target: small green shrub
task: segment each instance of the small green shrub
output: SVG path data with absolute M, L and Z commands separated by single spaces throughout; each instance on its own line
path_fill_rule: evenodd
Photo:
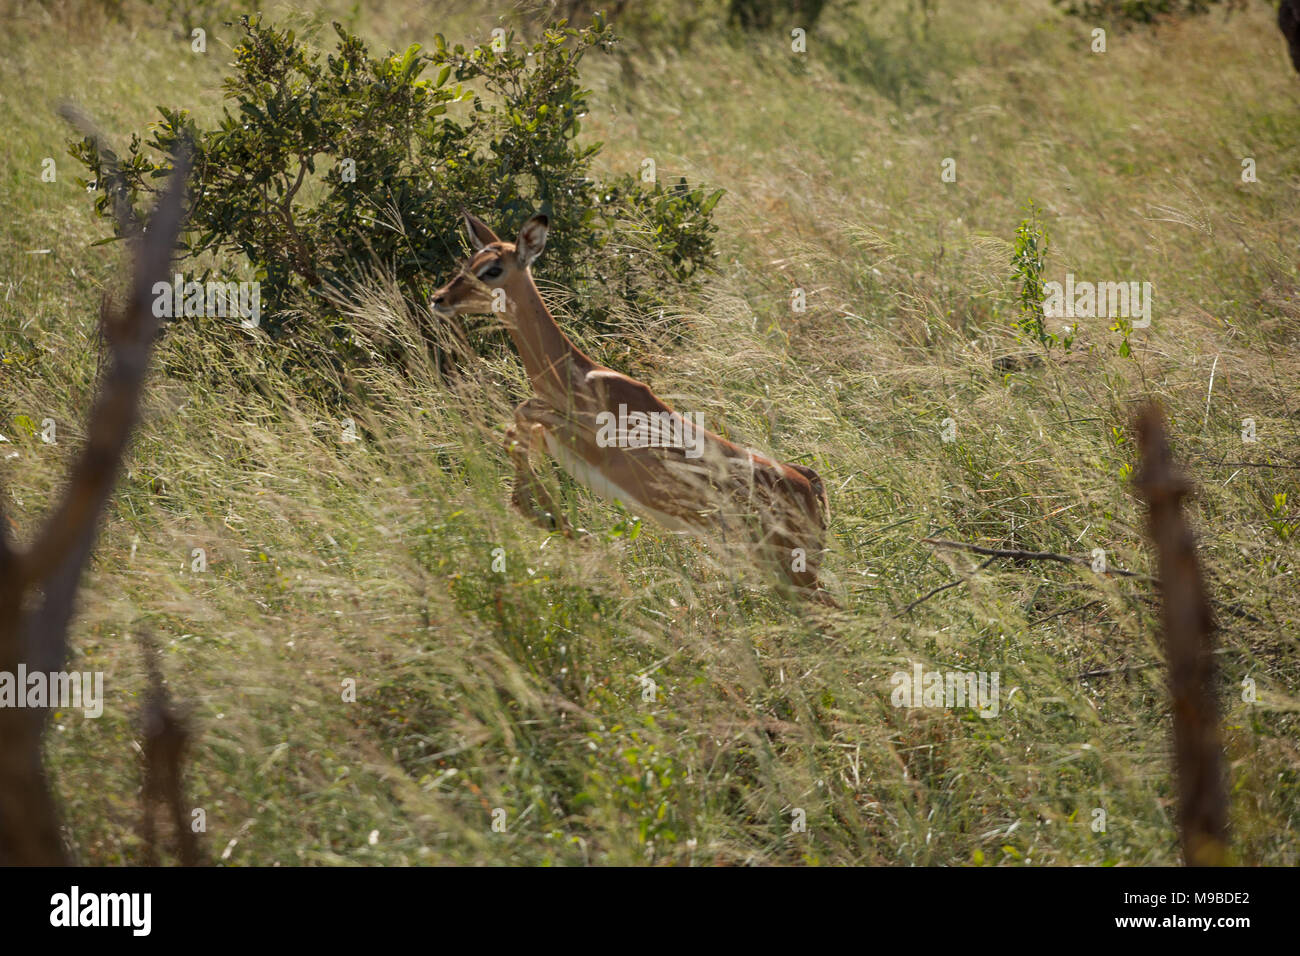
M 1057 337 L 1046 329 L 1044 321 L 1044 284 L 1042 278 L 1048 244 L 1046 233 L 1038 219 L 1036 204 L 1030 199 L 1027 209 L 1027 216 L 1018 226 L 1014 240 L 1012 262 L 1015 277 L 1019 282 L 1017 301 L 1016 329 L 1019 334 L 1028 334 L 1047 349 L 1057 341 Z

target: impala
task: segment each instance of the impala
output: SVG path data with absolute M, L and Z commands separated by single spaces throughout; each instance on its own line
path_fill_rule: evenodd
M 511 503 L 527 516 L 570 534 L 568 523 L 531 468 L 530 455 L 536 450 L 548 452 L 573 478 L 601 497 L 620 500 L 631 512 L 647 514 L 666 528 L 753 546 L 763 563 L 776 567 L 799 592 L 828 604 L 836 603 L 819 586 L 817 573 L 830 511 L 820 476 L 804 465 L 782 463 L 733 444 L 673 410 L 645 384 L 595 362 L 569 340 L 546 307 L 529 272 L 545 245 L 549 218 L 536 214 L 523 225 L 515 243 L 503 242 L 479 218 L 464 214 L 473 254 L 446 285 L 433 294 L 433 310 L 442 317 L 500 311 L 536 394 L 517 407 L 505 441 L 516 471 Z

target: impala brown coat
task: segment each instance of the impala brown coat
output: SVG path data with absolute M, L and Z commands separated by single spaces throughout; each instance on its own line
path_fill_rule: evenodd
M 539 214 L 525 223 L 515 244 L 501 241 L 484 223 L 466 212 L 466 225 L 475 254 L 433 298 L 435 311 L 445 316 L 491 312 L 504 291 L 504 319 L 536 394 L 515 410 L 515 426 L 507 431 L 507 446 L 516 465 L 517 478 L 512 500 L 518 508 L 567 531 L 562 515 L 530 469 L 529 452 L 542 447 L 578 481 L 602 497 L 620 499 L 632 513 L 643 512 L 668 528 L 755 546 L 764 562 L 775 566 L 795 588 L 827 601 L 818 584 L 818 569 L 830 511 L 821 478 L 809 467 L 779 462 L 688 423 L 645 384 L 597 363 L 570 342 L 544 304 L 528 270 L 547 240 L 548 220 Z M 602 412 L 615 416 L 622 410 L 694 430 L 691 446 L 646 447 L 610 446 L 600 441 Z

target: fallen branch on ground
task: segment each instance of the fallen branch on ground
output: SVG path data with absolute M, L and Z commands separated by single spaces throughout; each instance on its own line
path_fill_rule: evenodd
M 1013 549 L 1000 549 L 947 539 L 925 538 L 921 543 L 967 551 L 977 554 L 1023 561 L 1049 561 L 1080 566 L 1093 570 L 1091 561 L 1086 558 L 1050 552 L 1035 552 Z M 1151 576 L 1123 569 L 1108 566 L 1105 571 L 1093 571 L 1099 574 L 1119 576 L 1152 583 L 1159 587 L 1161 581 Z M 1263 623 L 1262 619 L 1238 606 L 1210 598 L 1212 603 L 1233 616 L 1256 623 Z M 956 581 L 945 585 L 920 600 L 925 600 L 942 590 L 960 583 Z M 903 614 L 921 602 L 917 601 L 910 605 Z M 985 562 L 979 569 L 987 567 L 990 562 Z
M 989 555 L 996 558 L 1007 558 L 1025 561 L 1050 561 L 1078 565 L 1092 569 L 1092 562 L 1086 558 L 1049 552 L 1035 552 L 1013 549 L 998 549 L 947 539 L 925 538 L 920 542 L 937 546 L 963 550 L 982 555 Z M 1107 570 L 1096 573 L 1153 581 L 1149 576 L 1123 569 L 1107 566 Z
M 958 578 L 958 579 L 935 588 L 925 595 L 909 604 L 904 610 L 897 615 L 899 617 L 909 613 L 915 608 L 937 594 L 961 584 L 967 578 Z M 982 570 L 990 566 L 995 558 L 991 557 L 978 566 L 976 571 Z

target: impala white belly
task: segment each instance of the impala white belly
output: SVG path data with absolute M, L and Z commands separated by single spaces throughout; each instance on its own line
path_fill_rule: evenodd
M 560 442 L 549 431 L 544 431 L 543 436 L 548 453 L 557 460 L 568 474 L 595 494 L 609 500 L 619 499 L 630 512 L 647 515 L 669 530 L 681 532 L 696 532 L 695 528 L 678 518 L 660 511 L 638 499 L 625 489 L 611 481 L 601 472 Z

